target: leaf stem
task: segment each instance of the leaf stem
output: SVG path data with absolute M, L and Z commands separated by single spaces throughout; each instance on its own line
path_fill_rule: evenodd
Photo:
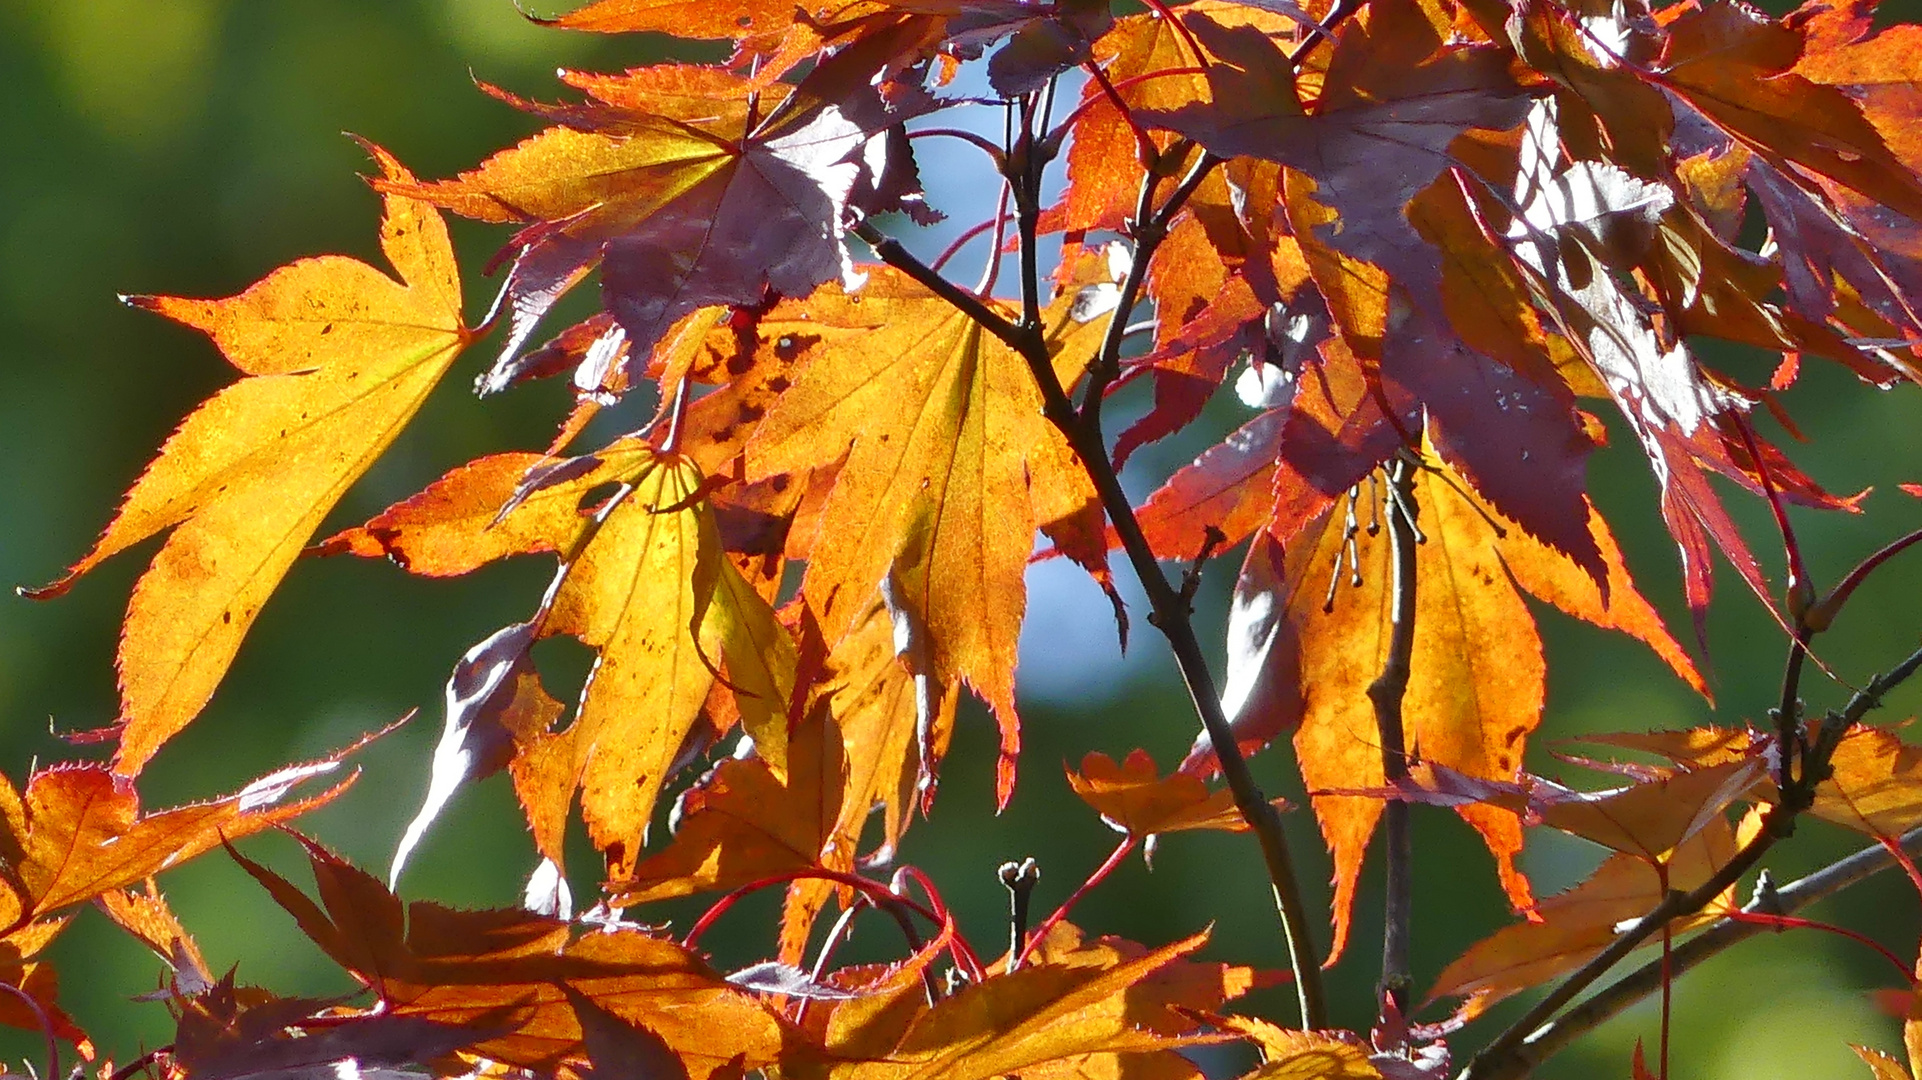
M 1388 654 L 1380 674 L 1366 689 L 1375 713 L 1385 785 L 1394 789 L 1407 780 L 1409 771 L 1402 709 L 1411 672 L 1418 598 L 1416 501 L 1414 495 L 1415 464 L 1403 453 L 1386 467 L 1389 492 L 1387 516 L 1392 568 L 1391 630 Z M 1380 992 L 1389 998 L 1399 1013 L 1407 1016 L 1412 982 L 1409 949 L 1413 907 L 1412 894 L 1413 861 L 1409 802 L 1389 799 L 1384 808 L 1386 852 L 1386 900 Z
M 818 878 L 848 887 L 867 897 L 871 903 L 895 916 L 909 935 L 914 933 L 912 924 L 906 917 L 908 913 L 916 914 L 936 925 L 942 925 L 946 919 L 942 911 L 924 906 L 876 881 L 820 867 L 809 867 L 786 871 L 740 886 L 726 894 L 713 904 L 690 929 L 681 942 L 684 948 L 693 949 L 707 929 L 744 897 L 765 888 L 805 878 Z
M 52 1020 L 40 1002 L 22 988 L 10 982 L 0 981 L 0 990 L 18 999 L 33 1016 L 44 1038 L 47 1060 L 47 1080 L 60 1080 L 60 1055 L 56 1030 Z
M 1886 561 L 1922 539 L 1922 530 L 1917 530 L 1898 538 L 1872 554 L 1851 570 L 1841 583 L 1818 603 L 1809 616 L 1809 621 L 1825 627 L 1838 613 L 1862 582 Z
M 1747 873 L 1776 841 L 1792 834 L 1796 816 L 1814 802 L 1815 788 L 1829 776 L 1828 762 L 1843 733 L 1879 704 L 1882 697 L 1922 669 L 1922 648 L 1918 648 L 1888 673 L 1874 679 L 1854 695 L 1840 712 L 1831 712 L 1823 718 L 1819 736 L 1807 750 L 1801 774 L 1766 813 L 1759 833 L 1705 883 L 1687 894 L 1671 891 L 1652 911 L 1615 938 L 1606 949 L 1559 984 L 1471 1060 L 1460 1080 L 1509 1080 L 1524 1075 L 1531 1066 L 1518 1054 L 1537 1029 L 1544 1027 L 1557 1012 L 1671 920 L 1695 913 Z
M 1122 840 L 1102 864 L 1051 914 L 1030 935 L 1021 955 L 1021 961 L 1025 962 L 1057 923 L 1063 920 L 1077 903 L 1090 891 L 1109 876 L 1137 845 L 1137 840 L 1132 834 Z

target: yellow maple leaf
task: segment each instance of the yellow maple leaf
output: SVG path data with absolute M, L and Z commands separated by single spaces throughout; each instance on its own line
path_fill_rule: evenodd
M 927 635 L 929 675 L 943 686 L 963 678 L 992 706 L 1002 727 L 1002 758 L 998 788 L 1003 801 L 1011 790 L 1019 734 L 1014 709 L 1014 668 L 1025 599 L 1024 573 L 1037 525 L 1061 511 L 1061 484 L 1085 502 L 1093 495 L 1064 441 L 1042 418 L 1040 394 L 1022 360 L 965 314 L 892 269 L 875 267 L 865 288 L 852 294 L 827 286 L 802 304 L 783 305 L 761 323 L 765 340 L 809 343 L 787 391 L 774 403 L 746 447 L 747 478 L 757 480 L 844 460 L 825 506 L 802 588 L 828 642 L 837 642 L 857 626 L 883 581 L 893 579 L 895 601 Z M 1048 312 L 1056 366 L 1070 386 L 1094 353 L 1102 323 L 1073 319 L 1073 295 L 1065 295 Z
M 399 434 L 472 336 L 462 323 L 459 279 L 449 236 L 438 213 L 417 199 L 388 195 L 381 232 L 382 248 L 401 281 L 357 260 L 335 255 L 302 260 L 277 270 L 238 296 L 220 300 L 133 296 L 128 302 L 205 331 L 246 378 L 216 394 L 185 420 L 130 491 L 100 540 L 61 580 L 29 595 L 54 596 L 104 559 L 168 528 L 174 530 L 134 589 L 118 652 L 121 696 L 118 771 L 131 775 L 205 707 L 257 614 L 325 515 Z M 389 182 L 412 183 L 408 172 L 383 150 L 370 147 Z
M 712 511 L 699 497 L 704 478 L 697 466 L 677 455 L 657 452 L 639 440 L 626 440 L 597 456 L 626 463 L 625 493 L 602 509 L 598 528 L 566 567 L 543 633 L 572 635 L 600 651 L 574 723 L 565 731 L 535 737 L 512 764 L 515 784 L 544 854 L 560 863 L 562 831 L 574 790 L 580 788 L 583 814 L 597 846 L 608 853 L 609 874 L 617 879 L 632 869 L 658 794 L 718 675 L 724 675 L 738 702 L 744 726 L 776 777 L 785 780 L 787 706 L 794 679 L 795 647 L 767 604 L 725 557 Z

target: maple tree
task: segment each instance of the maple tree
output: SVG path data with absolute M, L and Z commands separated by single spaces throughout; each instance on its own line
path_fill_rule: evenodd
M 1812 577 L 1789 509 L 1863 514 L 1865 496 L 1830 493 L 1769 441 L 1812 357 L 1878 389 L 1922 380 L 1922 80 L 1914 25 L 1890 23 L 1872 0 L 1816 0 L 1778 17 L 1730 0 L 1189 0 L 596 1 L 547 21 L 564 30 L 725 43 L 728 60 L 561 74 L 561 103 L 481 87 L 544 127 L 452 178 L 424 181 L 372 142 L 385 269 L 339 255 L 296 261 L 228 299 L 128 298 L 205 335 L 242 376 L 187 416 L 66 576 L 23 593 L 55 597 L 107 558 L 165 532 L 131 599 L 118 644 L 119 715 L 73 741 L 116 748 L 0 781 L 0 1021 L 73 1046 L 103 1078 L 289 1076 L 344 1064 L 416 1075 L 783 1077 L 1201 1076 L 1183 1048 L 1237 1042 L 1261 1057 L 1250 1077 L 1515 1077 L 1651 993 L 1664 1002 L 1653 1065 L 1638 1047 L 1634 1074 L 1667 1075 L 1675 981 L 1694 964 L 1762 930 L 1828 928 L 1794 912 L 1875 871 L 1899 866 L 1922 893 L 1922 750 L 1867 715 L 1922 666 L 1922 649 L 1865 674 L 1821 645 L 1854 596 L 1922 533 L 1893 536 L 1832 584 Z M 151 760 L 209 704 L 263 607 L 302 555 L 371 558 L 435 579 L 530 555 L 553 565 L 549 587 L 454 664 L 424 800 L 382 880 L 300 834 L 315 894 L 232 846 L 344 795 L 352 781 L 291 798 L 358 748 L 269 774 L 226 799 L 144 814 L 135 788 Z M 1032 861 L 1002 866 L 1012 917 L 1005 951 L 970 940 L 936 882 L 898 856 L 913 821 L 931 814 L 964 697 L 993 715 L 997 807 L 1013 799 L 1023 762 L 1016 665 L 1030 563 L 1066 558 L 1109 596 L 1122 645 L 1170 650 L 1193 708 L 1153 751 L 1087 755 L 1066 782 L 1120 837 L 1111 856 L 1039 920 Z M 1548 664 L 1530 600 L 1633 639 L 1703 697 L 1715 556 L 1759 599 L 1787 654 L 1777 708 L 1748 724 L 1588 737 L 1607 788 L 1531 772 L 1524 756 L 1544 718 Z M 1196 829 L 1237 833 L 1268 875 L 1289 971 L 1197 958 L 1208 933 L 1142 944 L 1077 927 L 1072 909 L 1130 855 Z M 548 445 L 481 456 L 362 523 L 322 529 L 469 347 L 496 338 L 479 394 L 564 376 L 575 398 Z M 341 1000 L 292 998 L 218 972 L 168 906 L 156 875 L 222 848 L 361 991 Z M 131 1063 L 107 1062 L 60 1002 L 48 945 L 89 901 L 163 961 L 174 1040 Z M 504 772 L 526 820 L 533 870 L 522 906 L 470 911 L 398 895 L 398 881 L 458 788 Z M 1514 915 L 1420 987 L 1410 964 L 1416 808 L 1449 808 L 1478 835 Z M 1587 480 L 1614 423 L 1651 470 L 1693 628 L 1678 639 L 1637 583 Z M 1329 1001 L 1322 969 L 1356 962 L 1357 896 L 1372 847 L 1386 879 L 1377 993 L 1362 1004 Z M 935 207 L 923 193 L 916 148 L 937 137 L 978 149 L 991 206 Z M 474 324 L 443 212 L 507 227 L 495 301 Z M 783 901 L 758 965 L 723 972 L 700 944 L 744 897 L 774 889 Z M 1782 885 L 1761 863 L 1807 817 L 1869 837 L 1860 853 Z M 1531 829 L 1577 837 L 1608 853 L 1581 884 L 1541 897 L 1518 860 Z M 1226 398 L 1245 418 L 1137 498 L 1120 471 L 1143 446 L 1210 428 Z M 1878 1078 L 1922 1070 L 1921 961 L 1860 937 L 1899 968 L 1909 1061 L 1857 1048 Z M 1306 887 L 1281 815 L 1312 814 L 1334 869 L 1327 896 Z M 1226 627 L 1201 626 L 1194 609 L 1206 563 L 1241 549 Z M 837 961 L 855 919 L 874 908 L 903 939 L 886 964 Z M 1303 798 L 1270 798 L 1247 761 L 1291 741 Z M 1773 357 L 1760 386 L 1705 360 L 1711 339 Z M 536 647 L 562 637 L 593 653 L 591 671 L 565 688 Z M 1776 527 L 1758 553 L 1711 476 L 1759 504 Z M 916 231 L 963 209 L 985 217 L 929 258 Z M 650 925 L 650 904 L 698 895 L 710 906 L 688 927 Z M 597 416 L 639 401 L 653 419 L 596 446 Z M 1528 990 L 1544 992 L 1483 1041 L 1466 1025 Z M 1250 991 L 1285 983 L 1291 1012 L 1235 1013 Z M 549 315 L 598 277 L 594 313 L 556 328 Z M 578 815 L 598 862 L 569 869 L 568 829 Z M 1803 703 L 1811 670 L 1834 683 L 1832 708 Z M 950 269 L 972 241 L 987 251 L 979 280 Z M 1115 398 L 1147 405 L 1116 426 Z M 1643 967 L 1602 983 L 1644 946 Z

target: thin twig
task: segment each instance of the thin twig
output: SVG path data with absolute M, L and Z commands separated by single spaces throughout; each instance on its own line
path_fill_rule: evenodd
M 869 222 L 861 221 L 851 226 L 851 231 L 874 249 L 876 256 L 889 265 L 901 271 L 959 310 L 982 328 L 1017 351 L 1023 348 L 1026 337 L 1014 324 L 996 312 L 977 296 L 950 281 L 923 263 L 896 240 L 882 233 Z
M 1127 335 L 1129 316 L 1140 297 L 1154 254 L 1168 234 L 1171 223 L 1213 169 L 1223 160 L 1205 150 L 1158 210 L 1152 209 L 1154 194 L 1160 183 L 1158 163 L 1145 174 L 1130 227 L 1135 243 L 1133 257 L 1099 353 L 1091 366 L 1089 381 L 1080 406 L 1080 423 L 1092 430 L 1100 429 L 1102 404 L 1110 385 L 1120 376 L 1120 352 Z M 1166 160 L 1186 152 L 1179 142 L 1162 157 Z
M 1793 762 L 1798 752 L 1807 753 L 1801 726 L 1799 684 L 1804 662 L 1808 655 L 1808 643 L 1813 632 L 1798 614 L 1791 638 L 1790 650 L 1786 661 L 1779 703 L 1774 715 L 1778 752 L 1776 780 L 1779 789 L 1786 790 L 1794 781 Z
M 1036 141 L 1033 132 L 1034 106 L 1033 95 L 1027 95 L 1022 104 L 1022 127 L 1005 162 L 1005 175 L 1014 197 L 1020 252 L 1022 315 L 1021 325 L 1038 342 L 1042 324 L 1038 241 L 1041 177 L 1050 155 L 1049 149 Z
M 1838 586 L 1816 604 L 1805 620 L 1819 629 L 1825 629 L 1863 581 L 1886 561 L 1922 539 L 1922 530 L 1917 530 L 1893 541 L 1865 559 L 1852 570 Z
M 1587 1033 L 1659 989 L 1664 978 L 1663 962 L 1658 959 L 1641 967 L 1529 1035 L 1513 1054 L 1515 1076 L 1534 1068 Z M 1775 891 L 1772 897 L 1751 899 L 1742 912 L 1789 914 L 1896 865 L 1894 855 L 1881 845 L 1870 846 Z M 1733 945 L 1776 928 L 1771 922 L 1730 917 L 1717 921 L 1674 949 L 1667 963 L 1667 977 L 1675 979 Z M 1906 833 L 1899 842 L 1903 851 L 1922 854 L 1922 827 Z
M 1332 41 L 1334 31 L 1355 14 L 1365 5 L 1366 0 L 1336 0 L 1334 6 L 1320 22 L 1308 28 L 1310 33 L 1291 52 L 1288 58 L 1288 64 L 1291 69 L 1298 71 L 1311 51 L 1323 40 Z
M 1808 747 L 1802 773 L 1792 786 L 1778 794 L 1779 801 L 1764 815 L 1761 831 L 1705 883 L 1689 893 L 1669 892 L 1654 910 L 1616 937 L 1604 951 L 1565 979 L 1471 1060 L 1461 1080 L 1512 1080 L 1528 1071 L 1517 1055 L 1529 1036 L 1670 920 L 1694 914 L 1753 868 L 1774 842 L 1793 833 L 1795 817 L 1813 803 L 1815 787 L 1828 778 L 1830 758 L 1843 733 L 1879 704 L 1882 697 L 1922 668 L 1921 647 L 1886 674 L 1879 676 L 1851 697 L 1845 708 L 1825 715 L 1817 739 Z
M 1385 786 L 1395 788 L 1408 779 L 1409 771 L 1402 708 L 1411 672 L 1418 596 L 1416 502 L 1413 489 L 1416 468 L 1404 454 L 1387 465 L 1387 485 L 1394 494 L 1387 513 L 1392 567 L 1391 631 L 1388 652 L 1381 673 L 1366 689 L 1375 714 Z M 1407 1016 L 1412 982 L 1409 949 L 1413 906 L 1412 893 L 1413 859 L 1409 802 L 1389 799 L 1384 808 L 1386 849 L 1386 900 L 1380 992 L 1389 998 L 1398 1012 Z
M 998 869 L 997 876 L 1010 895 L 1010 947 L 1007 971 L 1017 970 L 1027 953 L 1030 908 L 1033 891 L 1041 876 L 1037 861 L 1030 857 L 1020 862 L 1006 862 Z
M 111 1074 L 108 1080 L 130 1080 L 133 1075 L 144 1070 L 148 1070 L 162 1058 L 170 1056 L 173 1051 L 173 1045 L 169 1044 L 143 1054 Z
M 1765 816 L 1763 830 L 1703 885 L 1688 893 L 1669 892 L 1655 908 L 1614 939 L 1607 948 L 1559 984 L 1471 1060 L 1460 1080 L 1511 1080 L 1526 1073 L 1517 1063 L 1516 1052 L 1530 1033 L 1543 1025 L 1557 1012 L 1671 920 L 1697 912 L 1745 874 L 1776 841 L 1794 814 L 1778 803 Z
M 1744 443 L 1782 539 L 1787 567 L 1786 606 L 1793 619 L 1791 651 L 1786 665 L 1781 702 L 1774 719 L 1778 739 L 1777 785 L 1785 791 L 1797 776 L 1794 765 L 1798 755 L 1807 753 L 1800 724 L 1798 695 L 1799 677 L 1813 632 L 1803 617 L 1813 602 L 1813 587 L 1783 501 L 1774 484 L 1762 455 L 1759 443 L 1746 421 L 1738 417 L 1734 424 Z
M 60 1080 L 60 1057 L 57 1033 L 53 1022 L 43 1005 L 24 989 L 9 982 L 0 981 L 0 990 L 18 999 L 32 1015 L 44 1038 L 47 1057 L 47 1080 Z
M 1132 834 L 1122 840 L 1102 864 L 1051 914 L 1031 934 L 1021 956 L 1022 963 L 1040 946 L 1054 926 L 1065 918 L 1076 904 L 1090 891 L 1107 878 L 1129 853 L 1133 851 L 1138 841 Z

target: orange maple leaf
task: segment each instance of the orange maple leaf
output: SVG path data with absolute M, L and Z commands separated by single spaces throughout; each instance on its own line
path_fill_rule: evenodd
M 869 610 L 880 583 L 891 580 L 894 601 L 927 636 L 929 677 L 941 686 L 963 678 L 993 707 L 1002 729 L 1002 755 L 996 788 L 1003 804 L 1010 795 L 1019 740 L 1014 698 L 1016 647 L 1025 605 L 1024 573 L 1036 529 L 1092 503 L 1092 489 L 1062 437 L 1042 418 L 1040 393 L 1018 356 L 967 316 L 893 269 L 876 267 L 859 293 L 825 287 L 803 303 L 780 306 L 760 323 L 764 343 L 807 342 L 787 391 L 773 403 L 746 448 L 747 477 L 755 480 L 829 464 L 845 457 L 822 511 L 802 588 L 827 643 L 839 642 Z M 1073 385 L 1099 345 L 1101 321 L 1075 319 L 1077 294 L 1067 292 L 1046 312 L 1052 351 L 1064 385 Z
M 1256 1018 L 1237 1016 L 1220 1017 L 1219 1026 L 1253 1041 L 1262 1056 L 1262 1065 L 1244 1076 L 1241 1080 L 1381 1080 L 1382 1073 L 1370 1060 L 1370 1051 L 1352 1036 L 1342 1038 L 1343 1033 L 1290 1030 Z
M 390 556 L 411 571 L 432 576 L 464 574 L 498 558 L 551 551 L 563 554 L 559 583 L 537 626 L 540 635 L 571 634 L 601 653 L 572 725 L 560 732 L 518 733 L 512 768 L 517 791 L 542 853 L 561 865 L 564 827 L 576 789 L 595 844 L 609 854 L 609 874 L 620 879 L 636 863 L 655 802 L 717 681 L 729 694 L 739 717 L 774 777 L 784 777 L 788 712 L 796 662 L 795 645 L 764 598 L 726 556 L 701 470 L 683 455 L 662 453 L 640 438 L 625 438 L 583 458 L 557 459 L 531 454 L 498 454 L 464 465 L 366 523 L 327 540 L 320 551 Z
M 1214 1009 L 1227 997 L 1237 996 L 1251 985 L 1247 970 L 1189 963 L 1183 959 L 1206 943 L 1205 933 L 1150 952 L 1106 940 L 1083 945 L 1077 931 L 1063 925 L 1029 964 L 1013 972 L 996 972 L 929 1007 L 917 1003 L 920 985 L 910 980 L 892 979 L 889 993 L 839 1003 L 823 1027 L 822 1046 L 813 1059 L 784 1063 L 784 1074 L 814 1080 L 980 1080 L 1013 1072 L 1037 1076 L 1068 1076 L 1094 1054 L 1110 1066 L 1092 1075 L 1113 1075 L 1114 1054 L 1129 1058 L 1190 1044 L 1221 1041 L 1223 1036 L 1196 1033 L 1197 1022 L 1186 1009 Z
M 34 998 L 48 1014 L 45 1022 L 10 995 L 0 1002 L 0 1023 L 37 1031 L 47 1022 L 91 1059 L 91 1043 L 54 1002 L 57 987 L 52 969 L 34 959 L 58 935 L 71 917 L 61 910 L 99 898 L 113 918 L 165 956 L 170 964 L 188 964 L 204 976 L 205 964 L 156 895 L 140 899 L 117 891 L 191 859 L 229 838 L 239 838 L 279 824 L 332 801 L 352 783 L 358 773 L 317 794 L 287 802 L 287 797 L 305 782 L 335 770 L 348 749 L 328 759 L 280 770 L 227 797 L 143 815 L 131 779 L 97 764 L 65 764 L 34 773 L 23 794 L 0 775 L 0 978 Z
M 1614 853 L 1578 886 L 1544 900 L 1534 909 L 1539 920 L 1508 926 L 1471 947 L 1441 972 L 1427 1000 L 1463 996 L 1462 1015 L 1477 1016 L 1495 1002 L 1573 970 L 1609 946 L 1622 924 L 1639 918 L 1655 908 L 1671 890 L 1691 891 L 1711 878 L 1738 851 L 1738 836 L 1725 817 L 1716 816 L 1701 830 L 1662 857 L 1660 866 L 1636 854 Z M 1709 922 L 1736 906 L 1732 887 L 1701 911 L 1670 924 L 1678 931 Z M 1743 828 L 1753 828 L 1753 817 Z
M 281 268 L 236 297 L 213 301 L 137 296 L 129 302 L 205 331 L 246 378 L 218 393 L 184 421 L 131 490 L 103 536 L 63 579 L 30 595 L 54 595 L 106 558 L 171 526 L 174 530 L 134 589 L 118 651 L 121 697 L 118 772 L 135 775 L 163 743 L 193 719 L 213 694 L 259 611 L 325 515 L 400 433 L 471 337 L 461 321 L 459 277 L 444 223 L 432 208 L 413 198 L 388 195 L 381 233 L 382 249 L 401 276 L 398 282 L 363 262 L 336 255 L 309 259 Z M 412 176 L 383 150 L 369 146 L 389 183 L 410 184 Z
M 673 841 L 639 864 L 628 877 L 609 884 L 618 904 L 635 904 L 705 891 L 728 890 L 788 871 L 819 866 L 846 873 L 853 868 L 853 849 L 829 845 L 842 809 L 848 766 L 839 728 L 824 713 L 815 713 L 789 733 L 788 767 L 784 781 L 760 758 L 725 760 L 680 798 Z
M 453 1026 L 471 1025 L 482 1038 L 470 1045 L 470 1052 L 508 1064 L 543 1069 L 581 1053 L 582 1027 L 570 1001 L 573 994 L 660 1035 L 699 1080 L 739 1055 L 751 1068 L 773 1063 L 782 1043 L 781 1024 L 774 1015 L 682 947 L 632 927 L 592 929 L 518 910 L 458 911 L 428 902 L 403 903 L 375 879 L 308 841 L 305 848 L 322 898 L 319 905 L 281 876 L 232 852 L 323 951 L 380 996 L 374 1013 Z M 488 1030 L 506 1019 L 505 1033 Z
M 623 440 L 603 460 L 621 462 L 622 492 L 598 511 L 597 527 L 564 567 L 542 632 L 570 634 L 600 651 L 600 658 L 585 688 L 575 720 L 565 731 L 537 736 L 526 743 L 511 765 L 516 787 L 544 854 L 560 865 L 563 826 L 575 790 L 580 788 L 583 815 L 597 846 L 608 853 L 609 873 L 619 879 L 635 864 L 658 795 L 718 676 L 726 678 L 758 756 L 779 776 L 785 773 L 787 713 L 796 664 L 794 644 L 768 605 L 724 556 L 713 514 L 700 498 L 703 478 L 698 468 L 676 455 L 660 454 L 637 440 Z
M 1485 780 L 1513 781 L 1520 774 L 1522 745 L 1541 719 L 1545 668 L 1533 617 L 1521 596 L 1524 591 L 1586 621 L 1628 633 L 1647 644 L 1698 691 L 1705 687 L 1694 665 L 1636 589 L 1604 521 L 1590 509 L 1590 534 L 1608 572 L 1606 594 L 1580 563 L 1507 521 L 1439 464 L 1417 472 L 1415 496 L 1424 543 L 1417 547 L 1417 605 L 1411 675 L 1403 707 L 1409 756 Z M 1388 529 L 1370 536 L 1359 507 L 1353 516 L 1331 510 L 1283 555 L 1266 535 L 1251 548 L 1237 587 L 1224 699 L 1241 741 L 1257 745 L 1298 723 L 1295 745 L 1309 792 L 1379 788 L 1384 782 L 1374 709 L 1366 689 L 1382 670 L 1391 637 L 1392 579 Z M 1336 953 L 1344 942 L 1360 865 L 1382 809 L 1381 799 L 1354 795 L 1314 795 L 1313 804 L 1336 864 Z M 1521 819 L 1510 809 L 1468 804 L 1457 811 L 1484 835 L 1513 904 L 1526 908 L 1533 898 L 1512 860 L 1521 847 Z
M 1067 771 L 1069 786 L 1113 827 L 1139 840 L 1159 833 L 1190 830 L 1246 831 L 1250 827 L 1234 805 L 1233 793 L 1225 787 L 1211 791 L 1199 777 L 1179 771 L 1161 778 L 1151 756 L 1145 750 L 1135 749 L 1119 764 L 1105 754 L 1090 752 L 1083 759 L 1081 772 Z M 1277 810 L 1287 807 L 1284 799 L 1275 799 Z

